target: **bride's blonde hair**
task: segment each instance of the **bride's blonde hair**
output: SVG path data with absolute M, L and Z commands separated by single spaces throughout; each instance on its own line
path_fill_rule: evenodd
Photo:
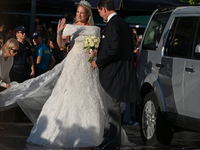
M 87 20 L 87 24 L 91 26 L 94 25 L 93 18 L 91 10 L 91 5 L 86 1 L 82 2 L 84 1 L 81 1 L 78 6 L 77 8 L 78 10 L 78 7 L 82 6 L 82 8 L 83 6 L 86 12 L 89 17 Z M 74 19 L 74 23 L 77 23 L 78 22 L 76 16 Z

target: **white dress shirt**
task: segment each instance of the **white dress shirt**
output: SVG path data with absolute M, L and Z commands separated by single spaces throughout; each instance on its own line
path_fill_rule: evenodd
M 115 12 L 113 12 L 113 13 L 109 15 L 107 19 L 107 24 L 111 18 L 116 15 L 118 14 Z
M 0 85 L 1 87 L 5 87 L 6 89 L 6 84 L 9 84 L 10 82 L 10 80 L 9 73 L 13 64 L 13 57 L 8 57 L 8 58 L 5 62 L 2 52 L 2 50 L 0 50 Z

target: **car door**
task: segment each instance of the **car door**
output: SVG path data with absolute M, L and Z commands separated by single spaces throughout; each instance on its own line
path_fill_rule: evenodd
M 184 73 L 184 103 L 185 117 L 185 121 L 194 125 L 196 124 L 198 127 L 200 122 L 194 121 L 192 123 L 191 119 L 200 119 L 200 108 L 199 110 L 200 102 L 200 52 L 200 24 L 198 21 L 197 25 L 196 35 L 192 36 L 196 38 L 194 38 L 194 44 L 192 48 L 191 49 L 191 59 L 188 59 L 186 62 Z
M 196 17 L 175 17 L 174 21 L 170 30 L 167 41 L 165 47 L 163 56 L 161 62 L 161 66 L 159 72 L 159 80 L 164 94 L 166 106 L 169 115 L 168 116 L 172 119 L 182 122 L 185 111 L 184 110 L 184 75 L 186 63 L 188 58 L 190 54 L 189 48 L 192 42 L 190 38 L 192 36 L 193 30 L 193 25 L 194 27 L 196 21 Z

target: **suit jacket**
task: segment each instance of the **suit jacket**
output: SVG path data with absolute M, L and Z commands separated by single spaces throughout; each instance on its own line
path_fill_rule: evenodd
M 107 93 L 115 99 L 122 102 L 136 102 L 137 99 L 139 99 L 139 91 L 137 78 L 135 68 L 134 62 L 134 58 L 132 54 L 134 43 L 133 45 L 132 33 L 131 29 L 127 23 L 123 19 L 117 15 L 114 15 L 110 20 L 106 26 L 104 33 L 102 33 L 101 40 L 98 51 L 96 63 L 99 69 L 100 83 Z

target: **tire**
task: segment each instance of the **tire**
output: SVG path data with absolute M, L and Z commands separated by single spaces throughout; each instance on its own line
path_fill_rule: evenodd
M 146 145 L 156 147 L 156 146 L 160 146 L 169 145 L 173 137 L 174 132 L 173 131 L 172 124 L 168 122 L 164 116 L 162 115 L 159 107 L 157 98 L 155 93 L 154 92 L 150 92 L 145 96 L 141 110 L 140 119 L 140 129 L 141 137 L 143 141 Z

